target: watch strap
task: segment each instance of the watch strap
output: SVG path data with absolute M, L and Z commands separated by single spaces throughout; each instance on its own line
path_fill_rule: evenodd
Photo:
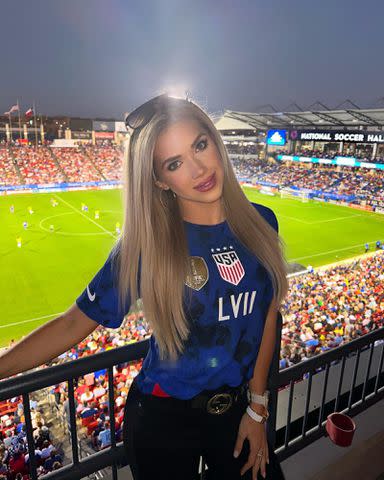
M 269 415 L 268 412 L 266 416 L 260 415 L 253 410 L 252 409 L 249 405 L 246 410 L 246 411 L 251 418 L 256 421 L 260 423 L 265 423 Z

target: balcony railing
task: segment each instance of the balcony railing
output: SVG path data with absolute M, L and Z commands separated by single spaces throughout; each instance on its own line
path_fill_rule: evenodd
M 378 342 L 384 338 L 384 327 L 347 344 L 283 370 L 279 372 L 279 358 L 282 317 L 278 313 L 278 334 L 274 355 L 269 374 L 268 387 L 270 391 L 270 417 L 268 423 L 268 438 L 281 461 L 325 434 L 326 415 L 334 411 L 344 412 L 352 417 L 384 397 L 383 364 L 384 342 Z M 67 382 L 69 405 L 69 421 L 71 437 L 72 463 L 38 478 L 60 480 L 74 480 L 83 478 L 107 467 L 112 467 L 112 478 L 117 479 L 117 468 L 126 464 L 123 443 L 116 441 L 114 405 L 113 367 L 142 359 L 147 353 L 149 341 L 145 340 L 60 365 L 43 369 L 5 380 L 0 383 L 0 401 L 22 395 L 30 458 L 30 475 L 33 480 L 37 479 L 37 474 L 30 406 L 30 393 L 63 382 Z M 74 389 L 76 379 L 99 369 L 107 369 L 111 446 L 84 458 L 80 458 L 77 437 L 76 415 Z M 294 389 L 301 392 L 300 398 L 294 400 Z M 348 385 L 342 383 L 348 375 L 351 377 Z M 310 397 L 312 389 L 315 393 L 314 399 Z M 318 394 L 321 383 L 321 401 Z

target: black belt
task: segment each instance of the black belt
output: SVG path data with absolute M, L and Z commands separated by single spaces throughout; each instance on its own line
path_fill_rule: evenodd
M 191 408 L 205 410 L 208 414 L 221 415 L 230 409 L 232 405 L 236 403 L 247 391 L 247 383 L 244 383 L 236 387 L 224 386 L 214 390 L 205 390 L 192 398 L 187 400 L 183 400 L 172 397 L 159 397 L 154 395 L 148 394 L 143 395 L 142 398 L 158 404 L 168 405 L 171 404 L 178 406 L 183 406 Z
M 219 415 L 224 413 L 231 408 L 232 405 L 238 401 L 247 390 L 247 384 L 245 383 L 235 387 L 226 386 L 214 391 L 204 391 L 191 399 L 191 404 L 192 408 L 200 408 L 206 410 L 209 414 Z

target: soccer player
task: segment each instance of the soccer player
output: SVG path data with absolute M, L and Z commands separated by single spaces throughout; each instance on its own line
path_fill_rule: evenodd
M 49 227 L 50 232 L 53 233 L 54 231 L 54 226 L 52 223 Z
M 31 216 L 34 212 L 31 206 L 28 206 L 28 211 L 30 215 L 31 213 Z
M 27 230 L 28 226 L 28 222 L 26 220 L 25 222 L 24 220 L 23 225 L 24 230 Z
M 14 207 L 13 203 L 10 207 L 10 213 L 13 214 L 14 212 Z
M 119 227 L 121 227 L 119 222 L 116 222 L 115 226 L 115 230 L 118 235 L 122 234 L 121 233 L 121 228 Z
M 380 249 L 381 243 L 380 239 L 379 241 L 378 239 L 376 242 L 376 249 Z
M 369 249 L 369 243 L 365 243 L 365 253 L 367 253 Z
M 20 236 L 16 238 L 17 247 L 20 248 L 21 248 L 22 244 L 22 239 Z
M 95 219 L 99 219 L 100 214 L 99 210 L 96 210 L 95 213 Z

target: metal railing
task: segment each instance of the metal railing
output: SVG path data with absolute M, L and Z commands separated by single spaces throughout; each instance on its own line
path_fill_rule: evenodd
M 271 389 L 275 397 L 279 393 L 279 403 L 278 408 L 274 410 L 270 425 L 272 444 L 279 459 L 281 461 L 313 442 L 325 434 L 326 417 L 331 413 L 338 412 L 346 414 L 352 417 L 366 409 L 384 397 L 384 380 L 383 367 L 384 345 L 384 326 L 346 344 L 271 375 Z M 292 417 L 294 403 L 299 404 L 294 419 Z M 295 389 L 300 393 L 294 400 Z M 311 396 L 311 391 L 315 391 L 315 395 Z M 277 425 L 277 418 L 281 419 Z
M 29 453 L 30 473 L 32 480 L 37 480 L 37 469 L 30 406 L 30 393 L 63 382 L 67 382 L 70 417 L 69 421 L 71 436 L 72 464 L 64 466 L 58 470 L 39 477 L 39 479 L 72 480 L 80 479 L 107 467 L 112 466 L 113 479 L 117 480 L 117 466 L 124 462 L 124 451 L 122 442 L 116 443 L 114 405 L 113 366 L 138 360 L 144 357 L 148 349 L 149 340 L 140 342 L 121 347 L 60 365 L 46 368 L 19 376 L 0 382 L 0 401 L 22 395 Z M 108 393 L 111 439 L 111 446 L 84 459 L 80 459 L 77 438 L 77 432 L 74 390 L 74 380 L 88 373 L 107 368 L 108 375 Z
M 267 426 L 268 439 L 281 461 L 325 434 L 325 415 L 334 411 L 346 412 L 352 417 L 384 397 L 383 374 L 382 370 L 383 364 L 384 342 L 378 345 L 376 341 L 384 339 L 384 328 L 372 332 L 358 339 L 281 371 L 279 371 L 279 360 L 282 319 L 279 311 L 278 317 L 276 346 L 268 378 L 268 387 L 270 391 L 270 416 Z M 126 464 L 123 442 L 116 442 L 113 375 L 113 367 L 142 359 L 147 354 L 149 339 L 63 364 L 28 373 L 0 382 L 0 401 L 22 395 L 30 458 L 31 479 L 37 480 L 37 473 L 29 397 L 32 392 L 63 382 L 67 382 L 70 418 L 69 422 L 71 435 L 72 463 L 38 478 L 40 479 L 69 480 L 81 479 L 111 465 L 113 479 L 117 480 L 117 467 Z M 74 389 L 74 381 L 82 376 L 101 369 L 107 369 L 111 446 L 84 458 L 80 458 L 78 446 Z M 305 386 L 305 394 L 301 399 L 303 410 L 293 416 L 294 390 Z M 315 379 L 317 383 L 322 380 L 321 401 L 311 399 L 311 390 Z M 353 371 L 349 388 L 345 389 L 344 383 L 346 362 L 353 362 Z M 334 377 L 335 369 L 340 369 L 336 392 L 326 391 L 330 384 L 329 379 Z M 362 353 L 367 357 L 365 363 L 365 376 L 360 373 Z

